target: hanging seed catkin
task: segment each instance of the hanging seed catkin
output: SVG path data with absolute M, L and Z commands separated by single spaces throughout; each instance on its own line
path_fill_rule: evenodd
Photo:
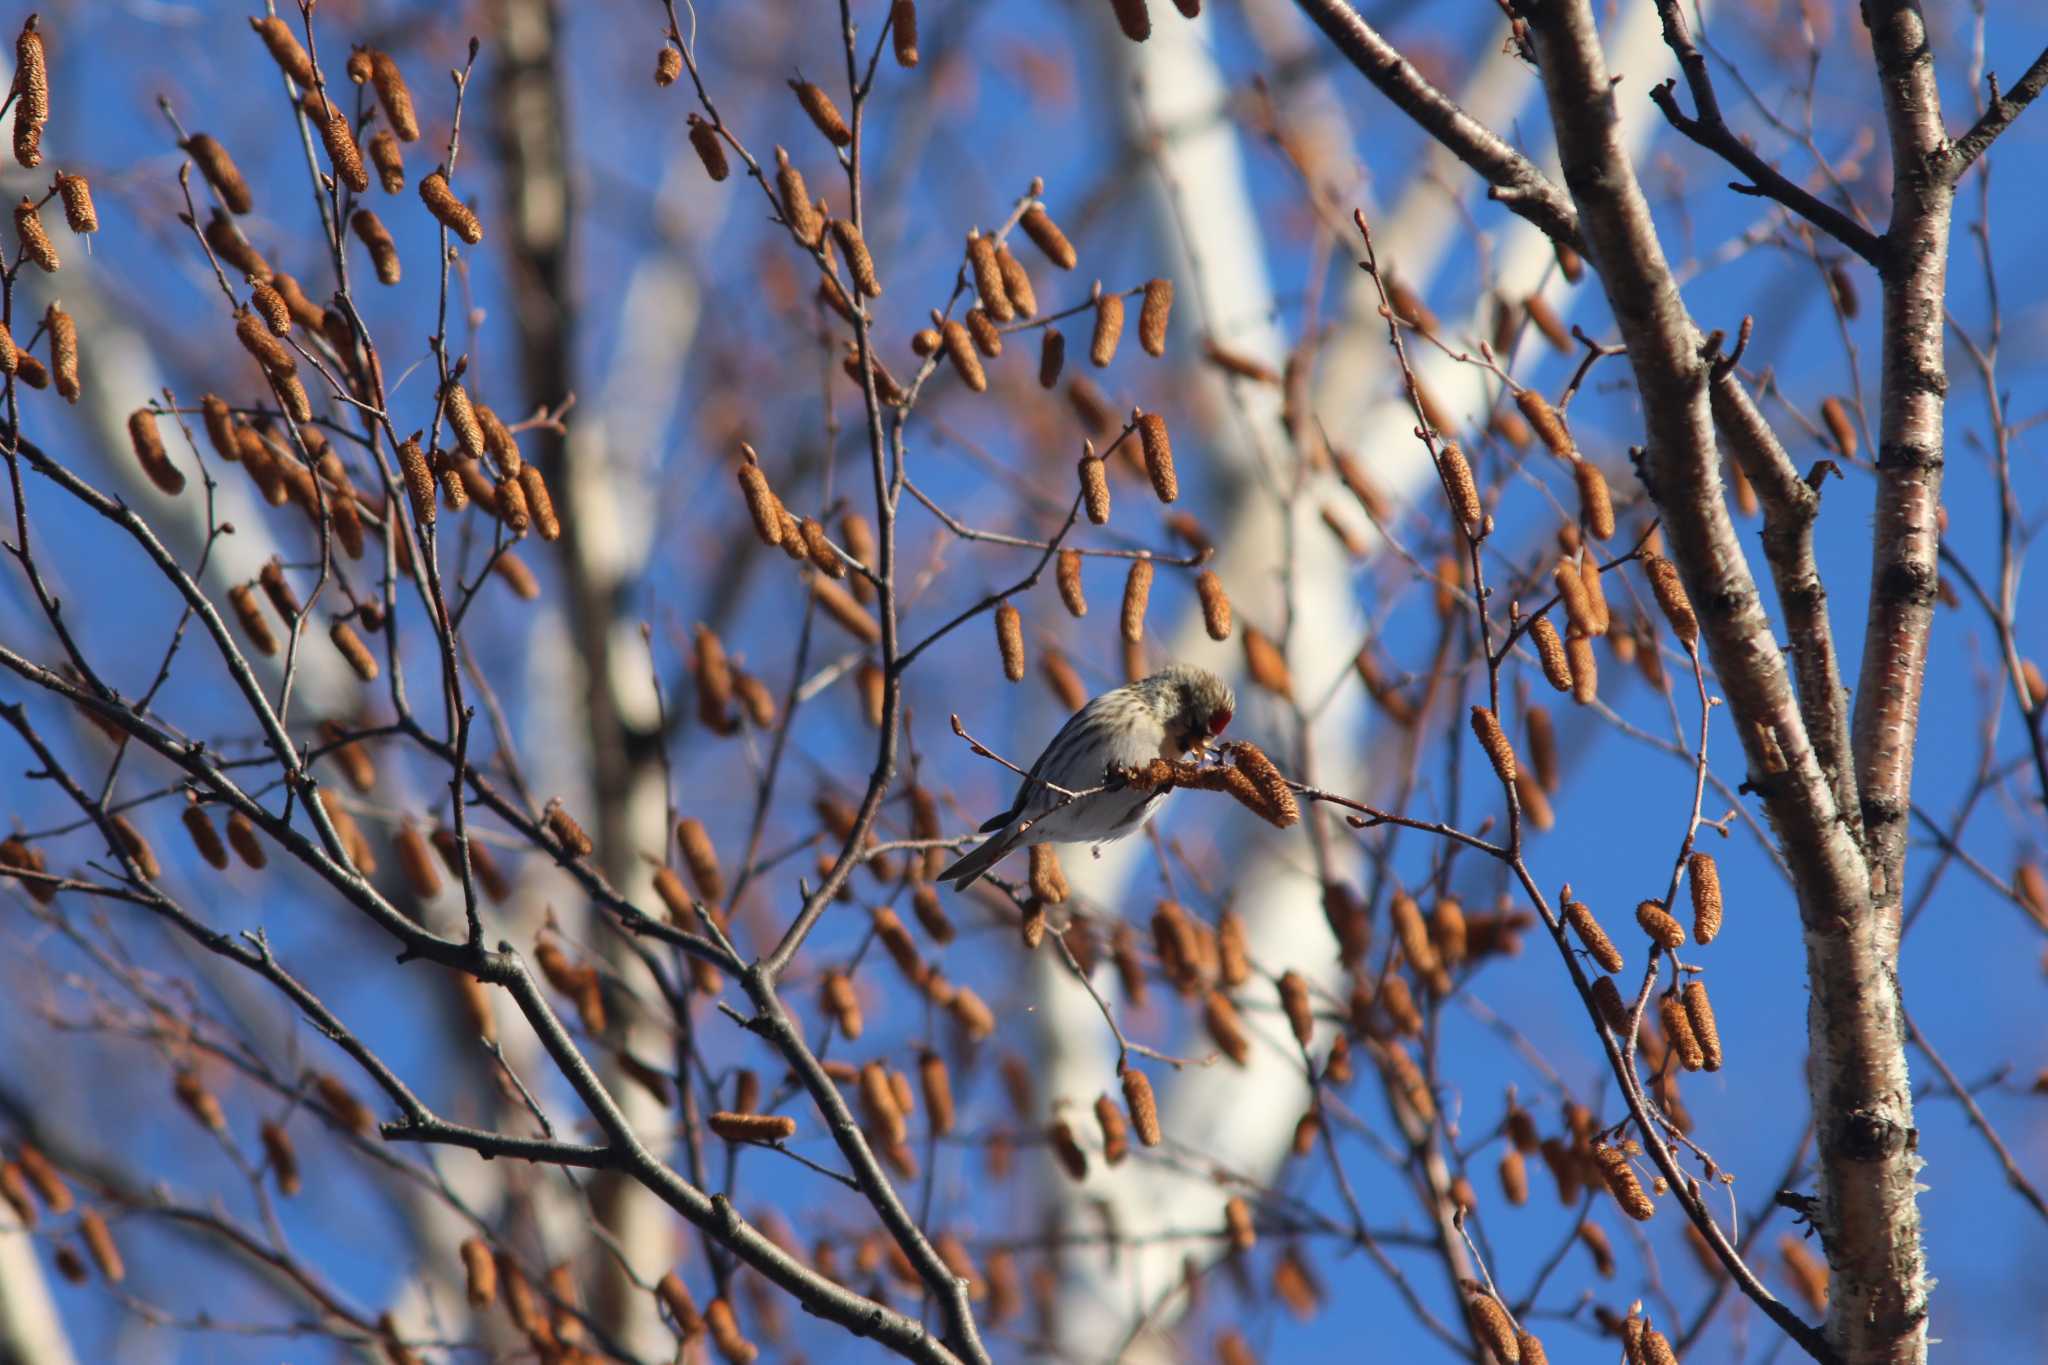
M 0 374 L 13 375 L 17 373 L 19 367 L 20 353 L 9 330 L 4 322 L 0 322 Z
M 1106 524 L 1110 518 L 1111 502 L 1105 462 L 1092 454 L 1092 444 L 1089 453 L 1084 455 L 1078 466 L 1082 492 L 1087 514 L 1091 522 L 1098 525 Z
M 1140 416 L 1137 423 L 1145 467 L 1156 495 L 1162 503 L 1173 503 L 1178 498 L 1178 487 L 1169 434 L 1163 417 L 1154 411 Z
M 1077 266 L 1078 258 L 1074 248 L 1069 240 L 1040 203 L 1034 202 L 1022 214 L 1019 225 L 1034 244 L 1054 265 L 1063 270 L 1072 270 Z
M 728 178 L 730 168 L 724 145 L 715 128 L 694 114 L 688 115 L 688 137 L 702 164 L 708 177 L 714 182 L 721 182 Z M 678 53 L 674 63 L 679 74 L 681 69 L 681 61 Z M 664 48 L 664 55 L 675 53 L 674 48 Z
M 300 86 L 309 87 L 315 83 L 315 73 L 312 63 L 286 21 L 273 15 L 265 18 L 250 17 L 249 24 L 262 41 L 283 73 Z
M 1571 675 L 1572 693 L 1576 703 L 1589 706 L 1597 697 L 1597 666 L 1590 639 L 1584 634 L 1575 630 L 1566 640 L 1566 654 Z
M 397 65 L 388 53 L 373 49 L 369 54 L 372 84 L 392 130 L 401 141 L 410 142 L 420 140 L 420 130 L 409 89 Z
M 830 223 L 831 233 L 846 261 L 849 273 L 859 291 L 868 298 L 880 298 L 882 290 L 871 254 L 857 225 L 847 219 L 833 218 Z
M 995 258 L 1003 290 L 1017 315 L 1024 318 L 1034 317 L 1038 310 L 1036 296 L 1028 271 L 1006 245 L 999 243 L 995 246 Z
M 973 393 L 985 392 L 988 386 L 985 372 L 971 335 L 960 322 L 949 318 L 940 320 L 939 326 L 943 343 L 948 357 L 961 380 Z
M 1219 578 L 1212 571 L 1204 571 L 1196 578 L 1196 586 L 1202 607 L 1205 627 L 1211 639 L 1219 641 L 1228 639 L 1232 630 L 1232 617 L 1230 601 Z
M 1703 1068 L 1708 1071 L 1719 1071 L 1723 1063 L 1723 1055 L 1716 1022 L 1704 982 L 1696 978 L 1687 982 L 1683 990 L 1684 1012 L 1689 1022 L 1692 1034 L 1701 1050 Z
M 1138 643 L 1144 638 L 1144 619 L 1149 599 L 1149 593 L 1155 570 L 1148 557 L 1133 560 L 1127 576 L 1122 602 L 1121 623 L 1122 636 L 1127 642 Z
M 1258 686 L 1284 699 L 1292 700 L 1291 672 L 1284 656 L 1277 644 L 1257 628 L 1248 625 L 1243 634 L 1247 673 Z
M 51 369 L 57 391 L 67 402 L 76 403 L 80 395 L 79 353 L 77 329 L 74 318 L 53 302 L 46 308 L 45 327 L 49 337 Z
M 1498 777 L 1504 783 L 1513 783 L 1516 775 L 1516 763 L 1514 751 L 1497 718 L 1491 710 L 1476 705 L 1471 708 L 1470 722 L 1474 733 L 1487 755 Z
M 1594 1143 L 1591 1149 L 1593 1161 L 1607 1189 L 1624 1212 L 1637 1221 L 1648 1221 L 1654 1214 L 1654 1205 L 1643 1189 L 1637 1176 L 1623 1152 L 1606 1144 Z
M 1038 374 L 1038 380 L 1042 388 L 1049 390 L 1057 385 L 1064 363 L 1065 343 L 1063 334 L 1056 328 L 1047 328 L 1043 334 Z
M 1570 899 L 1568 887 L 1563 906 L 1563 917 L 1589 955 L 1607 972 L 1617 973 L 1623 970 L 1624 958 L 1586 905 Z
M 1075 618 L 1085 617 L 1088 612 L 1081 578 L 1082 558 L 1078 551 L 1064 548 L 1058 555 L 1056 576 L 1059 592 L 1064 605 Z
M 852 141 L 852 131 L 826 91 L 813 82 L 790 80 L 788 84 L 806 114 L 820 133 L 835 147 L 847 147 Z
M 168 496 L 177 496 L 185 486 L 184 476 L 170 461 L 161 438 L 154 413 L 149 408 L 140 408 L 130 414 L 127 425 L 131 443 L 140 466 L 154 485 Z
M 1107 367 L 1113 360 L 1122 336 L 1125 308 L 1122 294 L 1104 291 L 1097 300 L 1090 352 L 1091 362 L 1098 368 Z
M 310 91 L 303 100 L 302 106 L 319 131 L 337 181 L 358 194 L 366 192 L 369 185 L 369 178 L 347 118 L 340 108 L 324 103 L 319 91 Z
M 998 258 L 995 240 L 974 229 L 969 232 L 966 241 L 966 253 L 982 308 L 994 319 L 1004 322 L 1012 321 L 1016 315 Z
M 482 241 L 485 232 L 479 216 L 453 192 L 444 171 L 437 169 L 420 180 L 419 187 L 421 199 L 432 215 L 442 226 L 453 232 L 466 244 L 475 245 Z
M 359 678 L 366 682 L 375 680 L 379 675 L 379 666 L 376 659 L 349 623 L 345 621 L 336 621 L 330 629 L 330 637 L 335 647 Z
M 1484 527 L 1484 514 L 1477 486 L 1470 465 L 1460 447 L 1447 441 L 1441 448 L 1438 463 L 1451 508 L 1461 530 L 1472 536 L 1477 536 Z
M 1551 453 L 1562 460 L 1571 461 L 1579 458 L 1575 446 L 1559 415 L 1542 394 L 1534 389 L 1521 389 L 1516 392 L 1515 401 L 1522 414 Z
M 976 306 L 968 310 L 964 320 L 970 334 L 981 354 L 990 359 L 999 357 L 1002 352 L 1002 340 L 1001 333 L 983 308 Z
M 99 222 L 87 179 L 83 175 L 60 173 L 55 180 L 64 208 L 67 224 L 74 233 L 88 234 L 98 230 Z
M 1578 564 L 1578 575 L 1585 594 L 1588 612 L 1592 625 L 1590 633 L 1596 636 L 1606 636 L 1611 628 L 1612 620 L 1604 589 L 1604 581 L 1599 564 L 1593 554 L 1589 550 Z
M 1154 278 L 1146 283 L 1141 304 L 1139 324 L 1139 337 L 1142 348 L 1150 355 L 1157 357 L 1164 355 L 1174 294 L 1173 282 L 1164 278 Z
M 737 477 L 751 517 L 761 540 L 770 547 L 780 546 L 782 540 L 781 505 L 754 459 L 751 448 L 743 448 L 748 459 L 737 468 Z
M 436 506 L 434 477 L 415 435 L 401 443 L 398 453 L 401 467 L 416 522 L 423 528 L 432 526 L 435 522 Z
M 49 114 L 49 93 L 46 55 L 42 38 L 37 29 L 37 15 L 30 14 L 17 38 L 16 51 L 14 150 L 17 161 L 26 169 L 35 169 L 41 162 L 40 142 Z
M 1559 693 L 1571 692 L 1573 677 L 1564 645 L 1546 616 L 1538 616 L 1530 627 L 1529 636 L 1538 655 L 1545 680 Z
M 1637 922 L 1647 937 L 1666 951 L 1675 952 L 1683 943 L 1685 935 L 1683 929 L 1658 901 L 1646 900 L 1639 903 L 1636 913 Z
M 1854 459 L 1858 449 L 1858 437 L 1846 405 L 1840 397 L 1830 396 L 1821 404 L 1821 415 L 1825 426 L 1837 450 L 1844 459 Z
M 209 134 L 197 133 L 190 136 L 180 146 L 192 159 L 227 209 L 235 215 L 246 215 L 253 210 L 253 198 L 247 183 L 233 159 L 222 144 Z
M 1689 647 L 1696 645 L 1698 638 L 1697 620 L 1675 565 L 1659 554 L 1647 551 L 1643 557 L 1644 569 L 1653 592 L 1675 635 Z
M 1467 1316 L 1474 1332 L 1501 1365 L 1521 1365 L 1521 1356 L 1512 1321 L 1506 1309 L 1490 1295 L 1476 1294 L 1466 1301 Z
M 823 229 L 823 221 L 809 196 L 802 174 L 791 162 L 785 149 L 778 145 L 776 152 L 779 198 L 785 221 L 798 238 L 807 246 L 814 246 L 819 242 Z
M 1702 851 L 1691 854 L 1688 860 L 1688 877 L 1694 920 L 1694 936 L 1696 943 L 1703 946 L 1711 943 L 1718 933 L 1722 922 L 1723 904 L 1717 865 L 1711 854 Z
M 1012 683 L 1020 682 L 1025 675 L 1026 662 L 1021 615 L 1015 606 L 1006 601 L 999 606 L 995 613 L 996 632 L 1004 675 Z
M 1589 534 L 1600 540 L 1608 540 L 1614 535 L 1616 526 L 1609 486 L 1601 469 L 1590 461 L 1580 458 L 1572 466 L 1579 497 L 1581 523 Z
M 1659 998 L 1658 1011 L 1667 1043 L 1678 1058 L 1682 1067 L 1688 1071 L 1700 1071 L 1705 1065 L 1704 1053 L 1691 1028 L 1687 1011 L 1678 996 L 1667 994 Z
M 351 228 L 369 253 L 378 281 L 387 286 L 397 285 L 401 278 L 401 265 L 395 242 L 374 211 L 365 208 L 356 210 L 350 221 Z

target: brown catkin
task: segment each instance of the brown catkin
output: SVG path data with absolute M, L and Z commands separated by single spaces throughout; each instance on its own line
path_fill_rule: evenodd
M 1064 270 L 1072 270 L 1077 266 L 1078 257 L 1072 244 L 1041 204 L 1035 202 L 1026 208 L 1020 219 L 1020 227 L 1044 255 L 1057 267 Z
M 1141 642 L 1144 636 L 1144 622 L 1154 570 L 1150 558 L 1138 558 L 1133 561 L 1127 576 L 1122 603 L 1121 630 L 1124 640 L 1133 643 Z
M 94 1264 L 104 1279 L 111 1283 L 119 1283 L 125 1279 L 125 1265 L 104 1217 L 97 1209 L 87 1208 L 80 1213 L 79 1230 Z
M 964 325 L 958 321 L 948 318 L 940 321 L 939 328 L 946 353 L 960 379 L 973 392 L 985 392 L 988 386 L 986 375 L 972 337 Z
M 1058 589 L 1063 603 L 1072 615 L 1079 619 L 1087 615 L 1087 606 L 1082 583 L 1082 557 L 1078 551 L 1071 549 L 1062 549 L 1058 556 L 1056 574 Z
M 791 162 L 785 149 L 778 145 L 776 152 L 779 199 L 785 221 L 799 239 L 808 246 L 817 244 L 824 229 L 823 220 L 808 195 L 807 187 L 800 171 Z
M 483 239 L 484 229 L 479 217 L 472 209 L 455 195 L 443 170 L 437 169 L 420 180 L 419 191 L 422 201 L 436 220 L 467 244 L 476 245 Z
M 1119 1165 L 1129 1151 L 1129 1129 L 1123 1113 L 1106 1094 L 1101 1094 L 1095 1102 L 1094 1111 L 1102 1139 L 1105 1164 L 1112 1166 Z
M 265 18 L 250 17 L 249 22 L 283 72 L 300 86 L 309 87 L 315 84 L 315 72 L 312 63 L 286 21 L 273 15 Z
M 240 810 L 230 811 L 227 823 L 227 839 L 230 846 L 246 865 L 253 870 L 262 870 L 267 864 L 267 855 L 257 838 L 253 822 Z
M 398 67 L 387 52 L 373 50 L 369 54 L 374 89 L 392 130 L 401 141 L 410 142 L 420 140 L 420 131 L 410 92 Z
M 350 221 L 352 229 L 369 254 L 378 280 L 388 286 L 399 284 L 402 275 L 401 264 L 395 242 L 374 211 L 365 208 L 356 210 Z
M 1644 568 L 1653 592 L 1675 635 L 1688 646 L 1696 645 L 1698 637 L 1697 620 L 1676 568 L 1669 560 L 1654 552 L 1645 552 L 1643 559 Z
M 1249 1252 L 1256 1244 L 1256 1230 L 1249 1203 L 1241 1196 L 1232 1196 L 1226 1203 L 1224 1211 L 1225 1231 L 1233 1251 L 1239 1253 Z
M 330 637 L 335 647 L 359 678 L 364 681 L 374 681 L 379 675 L 379 663 L 348 621 L 335 621 L 330 630 Z
M 42 38 L 37 29 L 37 17 L 31 13 L 17 37 L 16 52 L 14 150 L 17 161 L 25 168 L 33 169 L 41 163 L 40 141 L 49 113 L 49 93 L 46 55 Z
M 1232 630 L 1232 617 L 1230 601 L 1219 578 L 1210 570 L 1197 575 L 1196 586 L 1202 607 L 1205 627 L 1211 639 L 1219 641 L 1227 640 Z
M 1569 692 L 1572 688 L 1573 677 L 1564 645 L 1547 616 L 1538 616 L 1530 626 L 1529 636 L 1538 656 L 1545 679 L 1558 693 Z M 1545 782 L 1547 788 L 1552 784 Z
M 721 1111 L 708 1116 L 707 1124 L 715 1134 L 728 1141 L 763 1142 L 783 1141 L 793 1137 L 797 1129 L 795 1118 L 783 1115 L 746 1114 Z
M 1014 605 L 1006 601 L 999 605 L 995 613 L 995 624 L 1001 662 L 1005 677 L 1012 683 L 1020 682 L 1025 675 L 1026 661 L 1021 615 Z
M 218 1099 L 194 1071 L 182 1070 L 174 1076 L 174 1097 L 193 1119 L 215 1133 L 225 1132 L 227 1127 L 226 1117 Z
M 1501 1365 L 1520 1365 L 1521 1356 L 1513 1323 L 1506 1309 L 1490 1295 L 1476 1294 L 1467 1301 L 1467 1315 L 1475 1333 Z
M 750 459 L 737 468 L 737 477 L 759 537 L 766 544 L 772 547 L 780 545 L 782 540 L 781 505 L 758 466 Z
M 1045 331 L 1042 339 L 1038 378 L 1041 387 L 1050 390 L 1057 385 L 1063 367 L 1065 352 L 1065 338 L 1057 328 L 1048 327 Z
M 1589 534 L 1600 540 L 1611 539 L 1615 532 L 1616 526 L 1609 486 L 1601 469 L 1590 461 L 1581 458 L 1572 465 L 1578 492 L 1581 523 Z
M 1699 1072 L 1705 1065 L 1704 1053 L 1691 1028 L 1688 1014 L 1678 996 L 1667 994 L 1658 1000 L 1658 1012 L 1667 1044 L 1676 1055 L 1685 1070 Z
M 1291 671 L 1279 646 L 1263 632 L 1248 625 L 1242 636 L 1248 676 L 1261 688 L 1288 701 L 1292 699 Z
M 440 894 L 442 883 L 439 871 L 426 839 L 410 821 L 403 822 L 393 841 L 406 882 L 415 896 L 422 900 L 431 900 Z
M 1111 502 L 1105 462 L 1091 453 L 1084 456 L 1079 463 L 1079 473 L 1084 502 L 1090 521 L 1096 525 L 1106 524 L 1110 516 Z
M 1687 982 L 1683 990 L 1684 1013 L 1690 1025 L 1691 1031 L 1701 1050 L 1703 1069 L 1710 1071 L 1721 1070 L 1723 1057 L 1716 1021 L 1704 982 L 1696 978 Z
M 1691 854 L 1688 861 L 1689 885 L 1694 918 L 1694 939 L 1701 946 L 1711 943 L 1718 933 L 1722 922 L 1723 904 L 1717 865 L 1711 854 L 1702 851 Z
M 1169 434 L 1163 417 L 1154 411 L 1142 414 L 1137 423 L 1146 471 L 1159 501 L 1170 504 L 1177 500 L 1178 487 Z
M 1821 406 L 1821 416 L 1837 451 L 1846 459 L 1854 459 L 1858 449 L 1858 437 L 1846 405 L 1840 397 L 1830 396 L 1824 400 Z
M 1528 732 L 1530 767 L 1536 775 L 1536 784 L 1546 795 L 1554 793 L 1565 776 L 1556 753 L 1556 726 L 1550 722 L 1550 713 L 1541 706 L 1523 706 L 1522 721 Z
M 253 198 L 247 183 L 236 164 L 223 145 L 209 134 L 199 133 L 191 135 L 180 145 L 198 166 L 202 175 L 213 188 L 226 208 L 235 215 L 246 215 L 253 210 Z
M 1114 358 L 1122 335 L 1125 308 L 1122 294 L 1106 292 L 1098 297 L 1090 353 L 1091 362 L 1099 368 L 1108 366 Z
M 1595 1142 L 1591 1149 L 1593 1161 L 1606 1187 L 1624 1212 L 1637 1221 L 1648 1221 L 1654 1214 L 1654 1206 L 1625 1155 L 1614 1147 Z
M 966 240 L 966 253 L 982 308 L 997 321 L 1008 322 L 1015 318 L 1016 310 L 1008 291 L 999 260 L 995 241 L 976 230 L 970 230 Z
M 1617 973 L 1624 969 L 1624 958 L 1586 905 L 1570 899 L 1567 895 L 1563 903 L 1563 918 L 1572 929 L 1583 947 L 1606 972 Z
M 1570 461 L 1578 459 L 1576 448 L 1560 417 L 1541 393 L 1533 389 L 1521 389 L 1516 392 L 1515 398 L 1518 408 L 1548 449 L 1560 459 Z
M 1637 906 L 1636 919 L 1646 936 L 1666 951 L 1674 952 L 1682 945 L 1685 936 L 1683 929 L 1657 900 L 1644 900 Z
M 63 205 L 67 224 L 74 233 L 88 234 L 98 230 L 99 222 L 87 179 L 83 175 L 60 173 L 55 180 Z
M 436 511 L 435 488 L 433 475 L 415 435 L 401 443 L 398 454 L 416 522 L 423 528 L 434 525 Z
M 1566 641 L 1566 654 L 1570 671 L 1574 701 L 1582 705 L 1590 705 L 1597 697 L 1597 663 L 1591 647 L 1590 638 L 1575 629 Z
M 45 326 L 49 335 L 50 365 L 57 391 L 69 402 L 76 403 L 80 395 L 78 335 L 74 318 L 53 303 L 46 309 Z
M 154 485 L 167 495 L 175 496 L 182 492 L 185 482 L 183 474 L 170 462 L 158 429 L 155 415 L 149 408 L 140 408 L 130 414 L 128 421 L 129 436 L 139 464 Z
M 251 646 L 260 654 L 269 657 L 277 653 L 278 643 L 266 619 L 260 611 L 252 584 L 240 584 L 229 589 L 230 604 Z
M 724 902 L 725 888 L 715 849 L 703 824 L 695 818 L 685 817 L 678 822 L 676 833 L 679 846 L 699 897 L 714 906 Z
M 1440 453 L 1438 463 L 1451 508 L 1461 530 L 1474 537 L 1484 528 L 1484 512 L 1477 486 L 1469 463 L 1461 449 L 1455 443 L 1445 442 Z
M 1005 245 L 998 243 L 995 248 L 995 258 L 1003 289 L 1017 315 L 1026 318 L 1034 317 L 1038 310 L 1036 295 L 1028 272 L 1021 262 Z
M 358 195 L 368 190 L 369 178 L 347 118 L 340 108 L 324 102 L 318 91 L 311 91 L 302 102 L 302 107 L 318 128 L 337 180 Z
M 1504 783 L 1513 783 L 1516 775 L 1516 761 L 1514 751 L 1497 718 L 1491 710 L 1476 705 L 1471 708 L 1470 722 L 1475 735 L 1487 754 L 1499 779 Z
M 835 147 L 846 147 L 852 142 L 852 132 L 827 92 L 814 82 L 791 80 L 787 83 L 796 96 L 799 103 L 820 133 Z
M 290 333 L 293 321 L 290 307 L 283 295 L 269 283 L 257 279 L 251 286 L 251 304 L 254 311 L 259 314 L 274 336 L 283 337 Z
M 1175 288 L 1169 279 L 1155 277 L 1146 284 L 1141 305 L 1139 325 L 1139 337 L 1142 348 L 1155 358 L 1164 354 Z
M 1314 1019 L 1307 981 L 1298 973 L 1291 970 L 1283 973 L 1277 984 L 1280 1001 L 1297 1042 L 1307 1048 L 1313 1040 Z
M 1140 1070 L 1127 1066 L 1121 1073 L 1121 1085 L 1132 1123 L 1141 1143 L 1147 1147 L 1157 1147 L 1163 1140 L 1154 1095 L 1147 1076 Z
M 1000 356 L 1002 352 L 1002 339 L 1000 331 L 984 309 L 978 306 L 969 309 L 965 315 L 964 321 L 977 348 L 984 356 L 992 359 Z
M 708 177 L 714 182 L 721 182 L 728 178 L 730 168 L 724 145 L 715 128 L 694 114 L 688 116 L 688 137 L 702 164 Z M 676 53 L 674 48 L 664 48 L 665 55 Z M 677 54 L 676 65 L 679 73 L 681 64 Z
M 883 292 L 872 256 L 858 227 L 848 219 L 835 218 L 830 221 L 831 233 L 846 261 L 849 273 L 859 291 L 868 298 L 879 298 Z
M 15 375 L 19 369 L 20 353 L 9 330 L 4 322 L 0 322 L 0 375 Z
M 228 865 L 228 856 L 226 848 L 202 806 L 195 801 L 187 804 L 181 816 L 195 849 L 206 862 L 217 870 L 225 870 Z

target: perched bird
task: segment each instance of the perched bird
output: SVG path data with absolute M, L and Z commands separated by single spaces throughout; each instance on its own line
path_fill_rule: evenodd
M 1109 781 L 1113 770 L 1143 767 L 1157 757 L 1176 761 L 1221 734 L 1231 721 L 1236 705 L 1232 689 L 1214 674 L 1193 665 L 1177 664 L 1136 682 L 1095 697 L 1069 719 L 1032 766 L 1011 807 L 983 824 L 980 831 L 992 836 L 938 874 L 963 892 L 1012 849 L 1043 843 L 1109 843 L 1143 828 L 1169 793 L 1165 790 L 1120 786 L 1095 792 Z M 1090 791 L 1077 799 L 1067 793 Z

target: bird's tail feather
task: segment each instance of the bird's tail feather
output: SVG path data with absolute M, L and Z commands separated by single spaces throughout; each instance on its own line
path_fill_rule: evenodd
M 1014 830 L 997 833 L 944 869 L 936 880 L 953 883 L 957 891 L 965 891 L 1000 859 L 1015 847 L 1020 836 Z

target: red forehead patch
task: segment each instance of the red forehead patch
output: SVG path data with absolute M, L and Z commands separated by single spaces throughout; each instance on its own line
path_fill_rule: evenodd
M 1212 713 L 1208 725 L 1209 735 L 1220 735 L 1230 723 L 1234 713 L 1226 708 Z

